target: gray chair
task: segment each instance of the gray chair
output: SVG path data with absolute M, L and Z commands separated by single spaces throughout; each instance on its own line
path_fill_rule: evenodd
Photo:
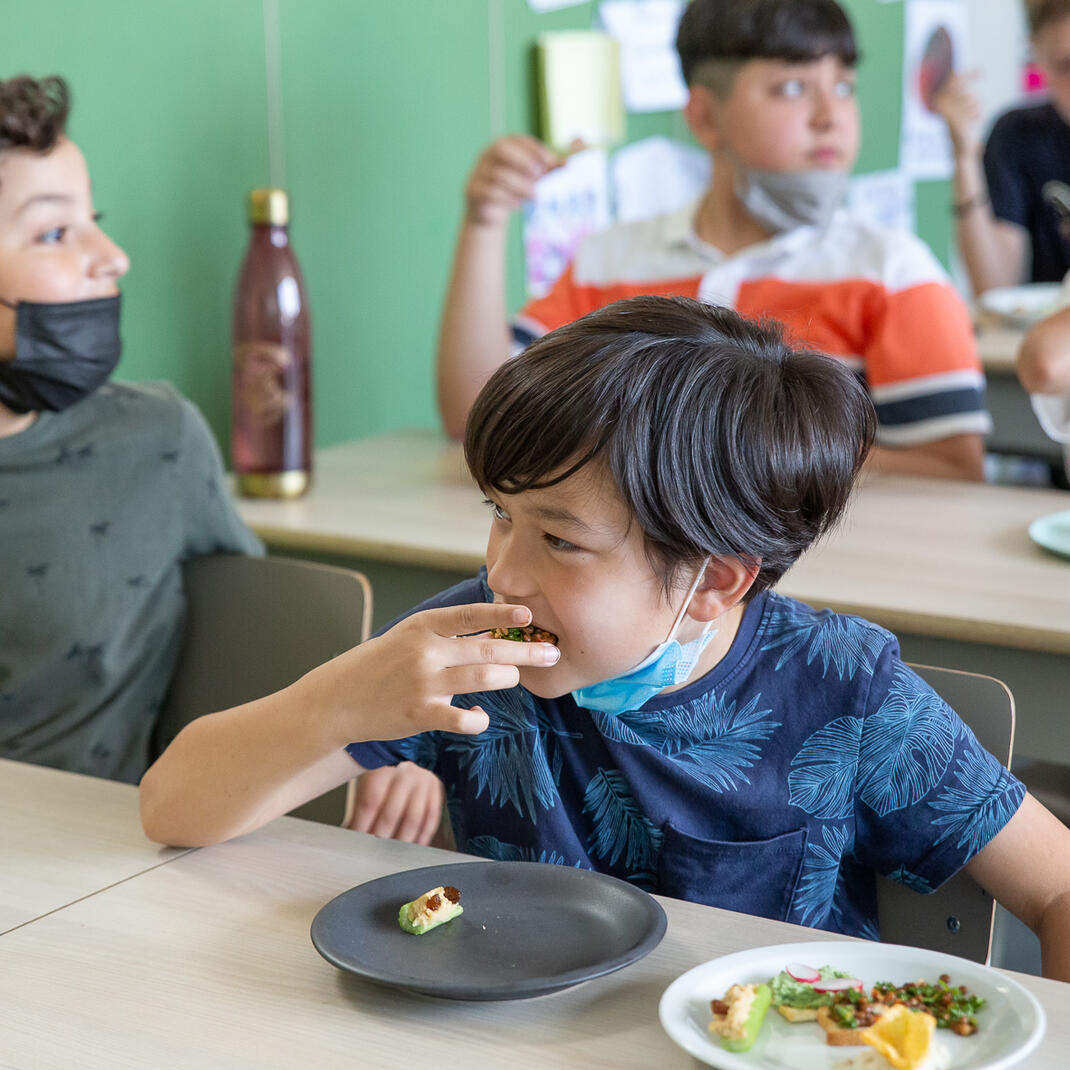
M 1025 785 L 1031 794 L 1065 824 L 1070 826 L 1070 767 L 1063 764 L 1035 759 L 1025 759 L 1015 764 L 1015 773 Z
M 878 916 L 882 941 L 921 947 L 957 955 L 976 962 L 987 963 L 990 955 L 996 902 L 965 873 L 960 873 L 931 894 L 920 894 L 886 878 L 878 877 Z M 912 664 L 913 669 L 962 717 L 984 748 L 1009 767 L 1013 748 L 1015 715 L 1013 695 L 1002 682 L 989 676 Z
M 366 639 L 370 631 L 372 596 L 367 580 L 358 571 L 284 558 L 223 554 L 196 558 L 185 565 L 184 574 L 188 606 L 184 643 L 154 737 L 154 751 L 158 755 L 185 724 L 202 715 L 235 706 L 281 689 L 311 669 Z M 344 786 L 294 811 L 298 815 L 340 824 L 348 814 L 347 790 Z

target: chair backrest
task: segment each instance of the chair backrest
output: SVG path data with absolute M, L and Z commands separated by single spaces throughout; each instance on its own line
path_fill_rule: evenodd
M 965 873 L 959 873 L 932 894 L 919 894 L 895 882 L 879 876 L 877 889 L 879 922 L 882 941 L 916 946 L 948 953 L 986 964 L 990 954 L 995 908 L 995 901 Z M 1013 748 L 1015 715 L 1013 696 L 1004 683 L 990 676 L 912 664 L 913 669 L 954 709 L 973 732 L 981 745 L 1009 768 Z
M 283 688 L 308 671 L 367 638 L 371 619 L 371 590 L 364 576 L 352 570 L 284 558 L 220 554 L 193 559 L 183 567 L 188 609 L 185 636 L 170 689 L 154 737 L 154 750 L 158 754 L 184 726 L 198 716 L 244 703 Z

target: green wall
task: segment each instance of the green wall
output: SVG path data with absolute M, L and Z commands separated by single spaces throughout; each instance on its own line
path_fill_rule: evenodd
M 314 330 L 317 440 L 322 445 L 391 428 L 436 423 L 431 368 L 440 305 L 460 211 L 463 180 L 480 148 L 496 133 L 533 128 L 531 42 L 543 30 L 590 27 L 595 2 L 536 16 L 524 0 L 279 0 L 286 183 L 293 198 L 292 238 L 308 282 Z M 262 0 L 3 0 L 0 75 L 62 73 L 72 84 L 75 100 L 71 132 L 89 160 L 104 226 L 129 252 L 133 266 L 124 287 L 124 355 L 121 378 L 168 378 L 202 407 L 224 444 L 229 426 L 229 312 L 233 284 L 245 244 L 244 194 L 269 180 Z M 903 4 L 846 0 L 865 54 L 859 82 L 865 130 L 860 172 L 894 167 L 898 143 Z M 918 188 L 919 230 L 946 260 L 949 236 L 946 183 L 927 183 Z M 678 114 L 629 116 L 628 139 L 659 133 L 682 137 L 687 132 Z M 519 223 L 511 232 L 509 296 L 514 306 L 524 297 Z

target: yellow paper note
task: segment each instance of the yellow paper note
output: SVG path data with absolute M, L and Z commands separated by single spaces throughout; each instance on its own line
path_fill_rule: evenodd
M 577 139 L 589 147 L 608 147 L 622 140 L 624 132 L 624 112 L 620 87 L 619 49 L 616 40 L 604 33 L 592 31 L 542 33 L 537 42 L 537 73 L 540 110 L 540 135 L 545 142 L 559 152 L 566 152 Z

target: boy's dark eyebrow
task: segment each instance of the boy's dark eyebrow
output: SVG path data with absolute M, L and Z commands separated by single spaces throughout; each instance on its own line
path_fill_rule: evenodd
M 541 519 L 551 522 L 563 523 L 592 534 L 596 534 L 596 529 L 567 509 L 553 506 L 538 506 L 533 510 Z
M 15 217 L 17 217 L 30 207 L 38 203 L 57 203 L 68 204 L 73 202 L 74 198 L 68 194 L 54 193 L 43 193 L 34 195 L 30 197 L 19 206 L 15 213 Z

